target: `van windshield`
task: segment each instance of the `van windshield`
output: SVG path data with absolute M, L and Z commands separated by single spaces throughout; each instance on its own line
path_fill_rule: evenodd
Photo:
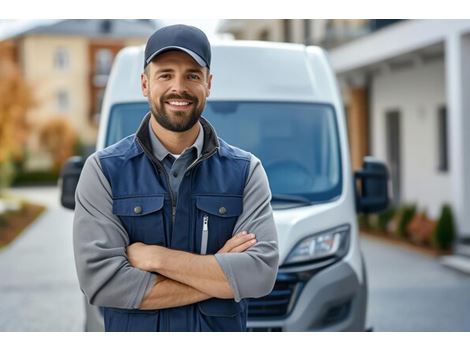
M 329 104 L 278 102 L 230 102 L 208 101 L 203 115 L 214 127 L 218 135 L 228 143 L 251 152 L 261 160 L 267 174 L 273 196 L 273 202 L 288 203 L 314 203 L 332 200 L 341 194 L 342 182 L 341 162 L 337 124 L 333 107 Z M 111 111 L 106 146 L 115 143 L 120 139 L 135 132 L 148 109 L 147 103 L 117 104 Z

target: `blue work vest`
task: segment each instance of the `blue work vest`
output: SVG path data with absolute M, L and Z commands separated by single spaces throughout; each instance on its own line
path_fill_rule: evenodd
M 201 118 L 201 122 L 204 129 L 204 145 L 200 158 L 189 167 L 181 182 L 177 199 L 171 194 L 168 176 L 163 166 L 152 154 L 148 130 L 149 113 L 144 119 L 136 134 L 130 136 L 98 153 L 103 172 L 111 185 L 113 201 L 113 213 L 119 217 L 129 236 L 130 243 L 139 242 L 158 245 L 177 250 L 200 254 L 215 254 L 232 235 L 236 221 L 243 209 L 243 193 L 249 169 L 250 154 L 231 146 L 217 137 L 214 130 L 207 121 Z M 105 331 L 246 331 L 247 303 L 244 299 L 238 303 L 231 299 L 212 298 L 195 304 L 174 308 L 155 310 L 132 310 L 104 307 Z

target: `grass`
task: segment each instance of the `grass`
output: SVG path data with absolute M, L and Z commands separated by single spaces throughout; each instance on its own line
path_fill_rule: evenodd
M 45 207 L 31 203 L 25 202 L 20 210 L 16 211 L 11 211 L 1 214 L 0 215 L 0 248 L 6 247 L 9 244 L 20 234 L 21 234 L 26 227 L 37 219 L 41 213 L 45 210 Z

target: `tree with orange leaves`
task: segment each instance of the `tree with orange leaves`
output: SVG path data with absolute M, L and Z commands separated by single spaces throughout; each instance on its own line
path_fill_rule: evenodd
M 39 142 L 42 148 L 43 148 L 52 156 L 55 171 L 59 171 L 69 157 L 73 155 L 75 146 L 78 140 L 77 134 L 68 119 L 62 116 L 55 116 L 50 118 L 40 127 L 39 134 Z
M 13 161 L 23 158 L 24 148 L 29 129 L 26 117 L 26 113 L 33 105 L 33 100 L 31 88 L 26 82 L 16 64 L 12 60 L 0 57 L 0 190 L 10 185 L 13 175 Z

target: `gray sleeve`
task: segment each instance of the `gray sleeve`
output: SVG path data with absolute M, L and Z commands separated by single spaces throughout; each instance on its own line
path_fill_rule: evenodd
M 128 261 L 126 251 L 129 241 L 128 235 L 117 216 L 112 213 L 112 196 L 110 184 L 102 172 L 99 160 L 94 153 L 86 161 L 80 177 L 75 196 L 76 203 L 73 226 L 73 241 L 75 262 L 80 286 L 90 303 L 94 305 L 129 309 L 138 308 L 145 294 L 155 283 L 156 275 L 133 267 Z
M 230 253 L 214 254 L 229 281 L 234 294 L 235 301 L 239 302 L 242 298 L 256 298 L 264 296 L 270 293 L 275 283 L 278 267 L 279 256 L 277 232 L 270 203 L 271 195 L 267 176 L 260 160 L 252 155 L 249 173 L 244 192 L 243 203 L 243 212 L 239 217 L 235 226 L 234 234 L 244 230 L 256 234 L 257 243 L 244 252 L 240 253 Z

